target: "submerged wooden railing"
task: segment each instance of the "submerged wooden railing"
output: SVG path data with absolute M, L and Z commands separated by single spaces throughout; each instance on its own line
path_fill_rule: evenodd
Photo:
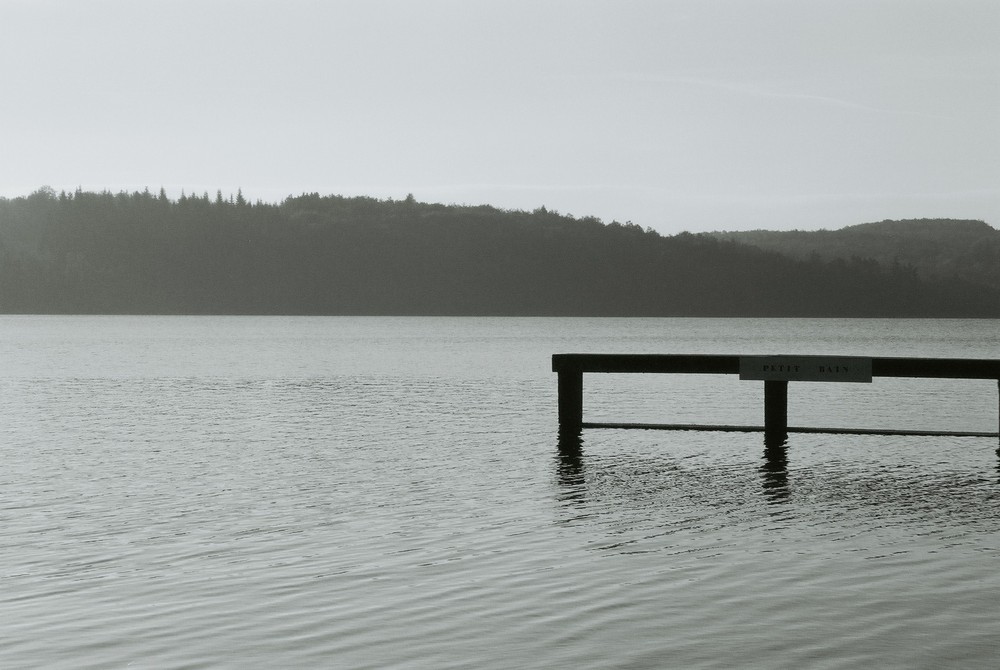
M 943 378 L 958 379 L 995 379 L 1000 391 L 1000 360 L 981 359 L 809 356 L 674 355 L 668 354 L 573 354 L 553 354 L 552 368 L 558 375 L 558 408 L 560 430 L 573 432 L 586 428 L 625 428 L 762 432 L 771 437 L 783 437 L 790 433 L 836 433 L 859 434 L 1000 437 L 1000 433 L 984 432 L 794 427 L 787 426 L 787 394 L 789 381 L 871 382 L 873 377 Z M 739 374 L 740 379 L 764 381 L 764 426 L 672 424 L 602 423 L 583 422 L 583 373 Z

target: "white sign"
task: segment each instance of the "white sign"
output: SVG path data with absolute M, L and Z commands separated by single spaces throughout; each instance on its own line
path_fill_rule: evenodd
M 740 356 L 740 380 L 791 381 L 825 381 L 870 383 L 872 379 L 872 364 L 870 358 L 862 358 L 831 356 Z

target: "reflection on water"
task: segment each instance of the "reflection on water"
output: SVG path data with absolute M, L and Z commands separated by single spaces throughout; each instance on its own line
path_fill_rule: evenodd
M 557 441 L 556 477 L 561 489 L 560 496 L 563 501 L 582 501 L 586 495 L 588 457 L 585 453 L 582 431 L 569 432 L 560 430 Z M 788 452 L 789 440 L 787 436 L 765 434 L 763 440 L 763 455 L 757 468 L 764 500 L 769 504 L 787 503 L 791 495 Z M 680 477 L 676 463 L 660 463 L 660 473 L 663 477 L 672 472 Z M 605 467 L 618 467 L 629 457 L 625 455 L 619 455 L 614 461 L 601 463 Z M 1000 483 L 1000 447 L 995 452 L 997 458 L 994 468 L 997 474 L 997 483 Z M 868 468 L 869 477 L 876 476 L 885 466 L 874 465 Z M 974 445 L 981 442 L 976 438 L 961 438 L 967 440 L 961 444 Z M 590 471 L 591 479 L 605 473 L 593 467 Z M 643 431 L 626 431 L 615 431 L 625 435 L 640 435 Z M 949 454 L 950 446 L 941 445 L 939 454 Z M 863 469 L 865 465 L 862 459 L 854 466 Z M 859 477 L 854 481 L 859 482 L 869 479 Z M 943 464 L 939 462 L 935 466 L 939 467 Z
M 586 481 L 582 431 L 569 431 L 562 429 L 558 433 L 556 464 L 556 478 L 562 489 L 561 494 L 563 500 L 583 500 Z M 788 474 L 787 436 L 765 434 L 763 462 L 758 469 L 761 476 L 761 483 L 764 495 L 769 503 L 783 503 L 789 498 Z
M 556 461 L 556 472 L 557 480 L 560 486 L 560 500 L 565 503 L 583 502 L 585 497 L 585 479 L 583 461 L 583 449 L 582 430 L 559 430 Z
M 759 469 L 761 475 L 763 491 L 766 498 L 770 503 L 780 503 L 785 502 L 789 499 L 787 444 L 787 437 L 777 438 L 765 435 L 765 442 L 763 462 Z
M 873 526 L 865 530 L 877 538 L 884 525 L 929 524 L 935 534 L 958 523 L 967 529 L 993 527 L 1000 516 L 1000 499 L 995 488 L 1000 481 L 999 454 L 979 438 L 956 438 L 932 441 L 918 438 L 800 436 L 791 441 L 764 439 L 761 454 L 761 440 L 741 434 L 710 432 L 672 432 L 628 430 L 591 430 L 584 434 L 560 434 L 553 462 L 557 497 L 570 519 L 606 520 L 616 536 L 632 535 L 607 547 L 646 546 L 643 550 L 662 551 L 652 539 L 672 535 L 674 523 L 699 520 L 693 527 L 702 532 L 730 532 L 734 527 L 753 528 L 769 523 L 767 518 L 862 518 Z M 580 505 L 588 507 L 587 517 L 577 516 Z M 855 528 L 844 536 L 854 541 Z M 782 511 L 766 508 L 780 504 Z

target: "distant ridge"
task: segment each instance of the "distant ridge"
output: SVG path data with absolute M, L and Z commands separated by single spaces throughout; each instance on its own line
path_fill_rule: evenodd
M 889 220 L 848 226 L 837 230 L 717 232 L 706 234 L 717 239 L 736 242 L 779 253 L 798 259 L 807 259 L 815 255 L 824 260 L 857 258 L 873 260 L 885 266 L 901 265 L 911 267 L 922 277 L 928 279 L 955 278 L 1000 289 L 1000 231 L 980 220 L 936 219 L 912 219 L 908 220 Z
M 44 188 L 22 198 L 0 198 L 0 313 L 622 316 L 953 317 L 1000 317 L 1000 289 L 955 276 L 922 276 L 903 262 L 883 263 L 860 256 L 827 259 L 807 250 L 796 258 L 708 235 L 682 234 L 666 237 L 635 225 L 566 216 L 542 207 L 532 211 L 423 203 L 410 196 L 402 201 L 308 193 L 273 204 L 207 194 L 170 199 L 163 193 L 57 192 Z M 923 238 L 887 234 L 881 254 L 899 258 L 908 252 L 896 242 Z M 986 236 L 966 253 L 996 251 Z M 872 247 L 876 238 L 861 228 L 853 234 Z M 929 243 L 934 248 L 950 245 L 946 235 Z

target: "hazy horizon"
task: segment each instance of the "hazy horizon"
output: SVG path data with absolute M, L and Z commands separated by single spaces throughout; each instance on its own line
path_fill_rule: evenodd
M 0 196 L 27 195 L 45 184 L 58 190 L 166 190 L 169 197 L 220 190 L 271 203 L 305 192 L 390 198 L 532 210 L 540 206 L 574 216 L 633 222 L 668 234 L 717 230 L 836 228 L 883 219 L 946 218 L 1000 221 L 1000 4 L 985 1 L 755 2 L 520 2 L 401 1 L 167 2 L 1 0 L 0 21 L 4 105 L 0 105 Z

